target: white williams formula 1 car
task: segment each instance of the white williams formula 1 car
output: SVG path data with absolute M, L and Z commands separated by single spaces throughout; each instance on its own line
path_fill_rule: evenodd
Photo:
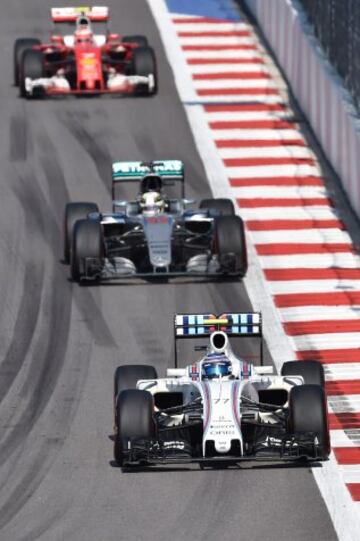
M 140 466 L 164 463 L 196 462 L 200 463 L 233 462 L 256 459 L 295 460 L 299 459 L 326 460 L 330 452 L 330 444 L 324 384 L 323 367 L 315 361 L 285 362 L 280 375 L 272 375 L 273 367 L 262 365 L 262 323 L 260 313 L 225 313 L 219 316 L 209 314 L 175 315 L 175 368 L 167 369 L 167 377 L 158 379 L 155 368 L 145 365 L 125 365 L 117 368 L 114 379 L 115 432 L 114 441 L 115 460 L 121 466 Z M 229 341 L 230 337 L 253 338 L 259 342 L 261 366 L 256 366 L 235 355 Z M 177 342 L 184 339 L 199 339 L 208 343 L 195 346 L 196 351 L 203 350 L 203 356 L 185 368 L 178 368 Z

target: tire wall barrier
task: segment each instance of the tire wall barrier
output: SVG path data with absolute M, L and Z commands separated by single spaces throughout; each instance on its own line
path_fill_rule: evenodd
M 301 6 L 296 0 L 243 0 L 261 28 L 291 86 L 294 95 L 307 118 L 326 155 L 339 177 L 355 212 L 360 216 L 360 121 L 355 109 L 350 95 L 343 85 L 342 81 L 326 58 L 307 21 Z

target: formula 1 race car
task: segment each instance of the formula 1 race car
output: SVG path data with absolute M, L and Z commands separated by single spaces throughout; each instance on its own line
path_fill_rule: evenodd
M 17 39 L 14 46 L 14 86 L 20 86 L 20 96 L 28 98 L 38 98 L 47 96 L 116 94 L 154 95 L 157 90 L 157 74 L 155 54 L 152 48 L 148 46 L 147 38 L 139 35 L 123 36 L 108 32 L 107 24 L 109 16 L 107 7 L 82 7 L 78 8 L 53 8 L 50 14 L 55 27 L 49 43 L 41 43 L 39 39 L 31 38 Z M 99 30 L 94 28 L 100 26 Z
M 71 276 L 74 281 L 123 279 L 128 278 L 159 278 L 181 276 L 224 277 L 243 277 L 247 269 L 247 255 L 243 222 L 235 213 L 232 201 L 225 199 L 204 199 L 196 209 L 188 207 L 194 202 L 185 199 L 184 170 L 183 162 L 176 160 L 145 162 L 118 162 L 113 164 L 113 211 L 109 213 L 100 213 L 96 203 L 69 203 L 65 209 L 64 232 L 64 261 L 71 264 Z M 140 191 L 133 201 L 116 200 L 116 187 L 128 182 L 140 184 Z M 181 186 L 181 198 L 171 199 L 164 192 L 164 187 Z
M 281 375 L 272 375 L 273 366 L 255 366 L 234 353 L 229 337 L 252 338 L 260 341 L 260 359 L 262 363 L 262 322 L 260 313 L 225 313 L 218 316 L 211 314 L 183 314 L 175 316 L 175 352 L 179 339 L 206 339 L 206 345 L 194 347 L 197 351 L 204 349 L 204 355 L 185 368 L 178 368 L 175 353 L 175 368 L 167 369 L 167 377 L 158 379 L 155 367 L 144 365 L 125 365 L 117 368 L 114 378 L 114 410 L 115 416 L 114 455 L 119 466 L 146 466 L 156 464 L 197 462 L 201 465 L 230 462 L 235 463 L 245 460 L 299 460 L 322 461 L 328 458 L 330 451 L 330 441 L 322 364 L 315 361 L 290 361 L 283 364 Z

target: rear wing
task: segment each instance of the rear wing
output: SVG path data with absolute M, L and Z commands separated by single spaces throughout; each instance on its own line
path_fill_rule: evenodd
M 260 338 L 260 352 L 261 366 L 263 362 L 262 325 L 262 317 L 260 312 L 224 313 L 218 316 L 213 314 L 176 314 L 174 320 L 175 358 L 175 367 L 177 367 L 177 340 L 181 339 L 198 338 L 203 338 L 216 331 L 220 331 L 224 332 L 230 337 L 256 337 Z
M 51 8 L 51 18 L 54 23 L 67 23 L 76 22 L 80 14 L 82 14 L 88 17 L 91 22 L 107 22 L 109 19 L 109 11 L 108 7 L 102 6 L 96 6 L 92 7 L 86 6 L 82 6 L 78 7 Z
M 128 162 L 116 162 L 112 164 L 112 199 L 115 200 L 115 185 L 119 183 L 130 182 L 140 182 L 145 175 L 153 173 L 161 177 L 164 185 L 172 185 L 176 182 L 181 182 L 181 196 L 185 198 L 184 177 L 184 165 L 182 161 L 178 160 L 155 160 L 157 161 L 145 162 L 136 161 Z

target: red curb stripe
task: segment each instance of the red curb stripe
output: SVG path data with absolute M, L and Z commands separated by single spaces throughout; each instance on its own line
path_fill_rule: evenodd
M 349 243 L 323 243 L 325 244 L 317 243 L 275 243 L 271 244 L 259 244 L 255 245 L 256 250 L 259 255 L 287 255 L 308 254 L 315 253 L 319 254 L 326 253 L 354 253 L 354 247 Z
M 216 37 L 214 38 L 221 37 L 250 37 L 251 33 L 247 30 L 242 30 L 222 31 L 210 30 L 208 31 L 177 31 L 177 35 L 179 38 L 194 37 L 194 38 L 199 37 Z
M 224 164 L 228 167 L 244 166 L 244 167 L 256 165 L 262 166 L 263 165 L 314 165 L 314 161 L 313 158 L 294 158 L 290 157 L 277 158 L 279 157 L 273 158 L 269 157 L 263 158 L 255 157 L 257 158 L 224 158 L 223 160 Z M 278 184 L 276 181 L 276 176 L 273 179 L 274 187 Z M 241 178 L 237 179 L 233 179 L 241 185 Z M 271 177 L 265 177 L 271 181 L 272 179 Z M 296 181 L 297 177 L 290 177 Z M 319 184 L 323 186 L 323 181 Z M 298 183 L 294 184 L 298 186 Z M 317 182 L 316 186 L 319 185 Z M 231 183 L 233 181 L 230 179 Z M 261 180 L 259 177 L 259 181 Z
M 326 364 L 349 363 L 360 362 L 360 348 L 348 348 L 349 349 L 314 350 L 310 350 L 300 351 L 296 352 L 296 356 L 298 360 L 317 360 L 322 363 Z M 360 300 L 360 294 L 359 297 Z
M 336 381 L 330 381 L 326 382 L 326 391 L 328 396 L 330 396 L 360 394 L 360 380 L 340 380 Z
M 288 198 L 284 199 L 274 198 L 255 198 L 251 199 L 237 198 L 237 203 L 240 208 L 251 208 L 274 207 L 295 207 L 318 206 L 332 206 L 331 201 L 327 198 L 302 198 Z
M 270 75 L 266 73 L 262 72 L 221 72 L 217 73 L 196 73 L 192 75 L 192 80 L 223 80 L 227 79 L 234 80 L 259 80 L 266 79 L 266 80 L 270 79 Z
M 256 157 L 254 158 L 224 158 L 223 161 L 226 167 L 249 166 L 284 165 L 313 165 L 315 161 L 311 158 L 303 158 L 281 157 L 266 157 L 262 158 Z M 260 184 L 261 178 L 255 180 L 256 184 L 252 185 L 264 185 Z M 240 183 L 239 184 L 240 186 L 245 185 L 240 181 L 243 179 L 233 179 Z M 274 177 L 274 185 L 285 185 L 282 183 L 275 183 L 276 179 Z M 233 184 L 231 178 L 230 182 L 232 186 L 236 186 L 236 184 Z M 298 183 L 294 185 L 303 185 L 305 184 Z M 253 179 L 247 179 L 251 181 Z M 304 185 L 310 185 L 309 183 Z M 321 185 L 323 184 L 321 181 Z
M 184 45 L 181 47 L 183 51 L 221 51 L 225 50 L 244 51 L 257 51 L 257 46 L 250 44 L 242 45 Z
M 258 140 L 244 139 L 228 139 L 224 140 L 215 140 L 216 148 L 248 148 L 272 147 L 295 146 L 306 146 L 305 142 L 300 139 L 289 139 L 285 140 L 279 139 L 280 140 L 273 139 L 269 140 L 263 139 Z
M 315 177 L 307 176 L 305 177 L 269 177 L 237 178 L 230 178 L 229 180 L 231 187 L 260 186 L 323 186 L 324 184 L 322 177 Z M 299 162 L 286 162 L 291 164 L 298 163 L 302 164 L 309 163 L 299 159 Z M 265 165 L 263 161 L 268 159 L 266 158 L 260 159 L 260 162 L 253 165 Z M 298 222 L 295 220 L 288 220 L 288 222 Z M 289 227 L 288 229 L 295 228 L 293 227 Z M 266 163 L 266 165 L 270 165 L 270 163 Z
M 204 109 L 206 113 L 219 112 L 250 112 L 265 111 L 263 112 L 272 111 L 283 111 L 286 109 L 285 105 L 281 104 L 252 103 L 245 103 L 243 104 L 208 104 L 204 105 Z
M 264 64 L 264 61 L 260 58 L 256 57 L 244 58 L 234 58 L 234 59 L 225 57 L 227 58 L 187 58 L 187 65 L 199 65 L 234 64 Z
M 274 296 L 274 300 L 277 307 L 282 308 L 289 307 L 312 306 L 335 306 L 340 305 L 349 306 L 353 304 L 360 304 L 360 291 L 352 292 L 329 292 L 322 293 L 309 293 L 287 294 L 279 294 Z
M 332 228 L 345 229 L 344 225 L 341 221 L 336 219 L 322 220 L 317 220 L 313 219 L 307 220 L 275 220 L 250 220 L 246 221 L 246 225 L 249 230 L 256 231 L 285 230 L 303 230 L 319 228 L 324 229 Z M 285 279 L 290 279 L 291 274 L 300 271 L 299 275 L 301 280 L 301 272 L 309 270 L 309 269 L 270 269 L 265 271 L 273 274 L 275 277 L 279 272 L 279 276 L 283 275 Z M 310 269 L 320 274 L 332 269 Z M 247 185 L 261 185 L 260 183 L 261 179 L 259 179 L 259 184 L 244 184 Z M 343 269 L 346 270 L 352 271 L 355 269 Z M 314 183 L 309 185 L 318 185 Z M 241 182 L 239 178 L 239 186 Z M 281 185 L 289 185 L 285 183 Z M 285 277 L 289 274 L 289 278 Z M 322 183 L 321 179 L 318 179 Z
M 264 273 L 268 281 L 280 281 L 303 280 L 313 280 L 336 279 L 360 279 L 360 269 L 351 269 L 343 268 L 339 269 L 333 268 L 324 269 L 320 268 L 298 268 L 294 269 L 265 269 Z
M 233 95 L 249 95 L 247 94 L 256 95 L 279 95 L 279 90 L 274 88 L 254 88 L 248 87 L 250 88 L 220 88 L 212 89 L 214 88 L 202 89 L 198 89 L 196 93 L 200 96 L 210 96 Z
M 333 449 L 334 453 L 339 464 L 344 465 L 356 464 L 360 464 L 360 447 L 337 447 Z
M 329 413 L 329 428 L 332 430 L 340 429 L 355 428 L 360 428 L 360 412 L 353 412 L 349 413 Z
M 346 485 L 354 501 L 360 501 L 360 483 L 346 483 Z
M 221 130 L 244 129 L 294 129 L 295 123 L 291 121 L 281 120 L 268 120 L 254 120 L 232 121 L 213 121 L 208 123 L 211 129 Z
M 356 319 L 352 320 L 326 320 L 316 321 L 292 322 L 282 323 L 286 333 L 291 336 L 298 336 L 312 334 L 342 333 L 353 332 L 360 332 L 360 319 Z

